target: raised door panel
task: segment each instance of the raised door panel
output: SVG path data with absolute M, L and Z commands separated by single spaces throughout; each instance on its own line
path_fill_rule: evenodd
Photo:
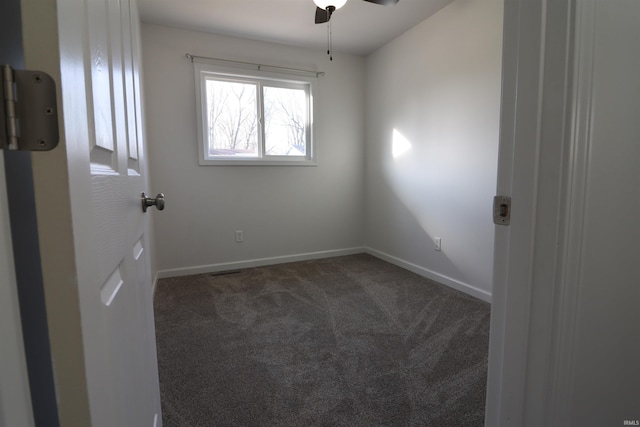
M 92 168 L 97 173 L 117 172 L 116 147 L 114 133 L 112 103 L 112 70 L 111 49 L 116 47 L 109 39 L 109 21 L 107 20 L 109 7 L 107 2 L 90 1 L 86 3 L 88 46 L 88 60 L 84 65 L 89 69 L 90 89 L 88 93 L 89 125 L 94 131 L 90 141 Z

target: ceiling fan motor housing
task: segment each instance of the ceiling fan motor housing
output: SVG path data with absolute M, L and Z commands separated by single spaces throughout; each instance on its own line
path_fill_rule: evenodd
M 317 24 L 324 23 L 328 22 L 333 12 L 339 9 L 346 4 L 347 0 L 313 0 L 316 6 L 315 23 Z M 399 0 L 364 0 L 364 1 L 375 4 L 387 6 L 393 5 L 397 4 Z
M 339 9 L 346 4 L 347 0 L 313 0 L 316 5 L 316 6 L 328 12 L 332 12 L 338 9 Z M 328 7 L 333 7 L 333 10 L 329 11 Z

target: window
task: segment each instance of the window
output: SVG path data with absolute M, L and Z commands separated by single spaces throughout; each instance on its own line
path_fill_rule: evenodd
M 252 69 L 232 68 L 204 63 L 195 63 L 196 93 L 199 118 L 198 123 L 200 154 L 200 165 L 315 165 L 312 140 L 312 78 L 262 72 Z

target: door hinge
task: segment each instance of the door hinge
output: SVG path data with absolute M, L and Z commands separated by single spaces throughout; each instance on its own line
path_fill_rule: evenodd
M 511 203 L 511 197 L 505 196 L 495 196 L 493 202 L 493 220 L 496 225 L 510 225 Z
M 51 76 L 41 71 L 23 70 L 14 70 L 10 65 L 0 65 L 0 75 L 2 83 L 0 90 L 1 99 L 0 106 L 0 149 L 34 151 L 45 151 L 53 149 L 58 145 L 59 139 L 56 87 L 55 82 Z

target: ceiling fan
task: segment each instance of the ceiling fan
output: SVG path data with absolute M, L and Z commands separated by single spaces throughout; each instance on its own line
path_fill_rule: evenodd
M 331 52 L 332 48 L 331 25 L 330 20 L 332 13 L 346 4 L 347 0 L 313 0 L 316 5 L 315 22 L 316 24 L 327 23 L 328 25 L 327 29 L 328 35 L 328 48 L 327 52 L 332 62 L 333 58 Z M 399 0 L 363 0 L 365 1 L 376 4 L 385 6 L 397 4 Z
M 316 5 L 315 22 L 316 24 L 325 23 L 329 21 L 332 13 L 339 9 L 346 4 L 347 0 L 313 0 Z M 372 3 L 385 6 L 397 4 L 399 0 L 362 0 Z

